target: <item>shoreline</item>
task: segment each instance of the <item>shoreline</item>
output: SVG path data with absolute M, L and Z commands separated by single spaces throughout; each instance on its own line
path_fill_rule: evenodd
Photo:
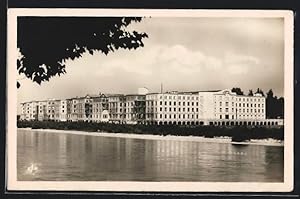
M 33 131 L 56 133 L 58 134 L 61 133 L 65 134 L 82 135 L 98 136 L 105 137 L 112 137 L 123 138 L 138 139 L 159 140 L 163 140 L 186 141 L 200 142 L 217 143 L 223 143 L 241 145 L 250 145 L 273 146 L 284 146 L 284 145 L 283 141 L 279 140 L 271 139 L 251 139 L 250 141 L 246 142 L 233 142 L 231 138 L 232 137 L 219 137 L 209 138 L 202 136 L 181 136 L 169 135 L 163 136 L 163 135 L 141 134 L 118 133 L 95 132 L 80 131 L 74 130 L 68 130 L 46 129 L 42 129 L 22 128 L 17 128 L 18 130 Z

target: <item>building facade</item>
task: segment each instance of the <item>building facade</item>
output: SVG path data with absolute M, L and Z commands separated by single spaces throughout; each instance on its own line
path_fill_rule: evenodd
M 252 96 L 238 95 L 229 89 L 210 91 L 180 92 L 148 93 L 147 88 L 140 88 L 138 94 L 125 95 L 121 94 L 101 94 L 92 96 L 78 97 L 69 99 L 57 100 L 52 99 L 43 101 L 36 101 L 21 103 L 21 111 L 20 120 L 38 120 L 73 121 L 106 122 L 135 124 L 140 123 L 144 124 L 171 125 L 283 125 L 283 120 L 266 120 L 266 99 L 261 94 L 257 93 Z
M 108 96 L 108 104 L 110 120 L 112 122 L 121 123 L 125 123 L 126 113 L 126 96 L 121 94 L 115 94 L 117 95 L 112 95 Z
M 100 96 L 96 96 L 92 97 L 92 121 L 95 122 L 108 122 L 109 120 L 108 103 L 108 98 L 106 95 L 102 94 L 98 95 Z

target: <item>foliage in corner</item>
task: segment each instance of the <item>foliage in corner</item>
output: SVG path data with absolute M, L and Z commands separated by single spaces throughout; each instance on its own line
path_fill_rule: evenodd
M 92 54 L 97 51 L 107 54 L 120 48 L 127 49 L 134 49 L 145 46 L 142 39 L 148 37 L 147 33 L 126 30 L 126 27 L 133 22 L 139 22 L 143 19 L 139 17 L 102 17 L 100 18 L 90 17 L 21 17 L 18 20 L 17 45 L 22 55 L 17 61 L 17 69 L 20 74 L 24 74 L 26 77 L 39 84 L 44 81 L 49 81 L 50 78 L 56 75 L 60 75 L 66 73 L 64 62 L 68 59 L 73 59 L 81 57 L 84 52 Z M 16 87 L 20 87 L 19 81 Z

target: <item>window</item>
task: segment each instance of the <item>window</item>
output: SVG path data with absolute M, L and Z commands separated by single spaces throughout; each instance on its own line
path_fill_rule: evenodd
M 176 108 L 174 108 L 174 111 L 176 111 Z
M 174 102 L 174 106 L 176 106 L 176 102 Z
M 170 113 L 171 112 L 171 108 L 169 108 Z
M 222 108 L 220 108 L 220 112 L 222 112 Z
M 228 112 L 228 108 L 227 109 L 226 107 L 225 112 Z
M 220 106 L 222 106 L 222 102 L 220 102 Z
M 167 102 L 165 102 L 165 105 L 167 105 Z
M 160 107 L 160 111 L 162 111 L 162 107 Z
M 162 101 L 160 101 L 160 105 L 162 105 Z
M 171 105 L 171 100 L 169 103 L 170 107 Z
M 228 102 L 225 102 L 225 106 L 228 106 Z
M 185 102 L 183 102 L 183 106 L 185 106 Z
M 222 115 L 220 115 L 220 119 L 222 119 Z
M 162 118 L 162 114 L 160 114 L 160 118 Z

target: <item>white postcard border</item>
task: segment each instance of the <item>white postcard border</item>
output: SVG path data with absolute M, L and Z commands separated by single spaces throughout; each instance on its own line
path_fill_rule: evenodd
M 293 91 L 294 85 L 293 79 L 294 75 L 293 54 L 293 12 L 285 10 L 197 10 L 193 9 L 189 10 L 179 9 L 175 10 L 131 9 L 58 9 L 50 8 L 44 9 L 28 8 L 24 9 L 18 8 L 8 9 L 7 70 L 7 127 L 6 131 L 7 143 L 6 147 L 7 151 L 7 169 L 7 190 L 26 190 L 71 191 L 124 191 L 159 192 L 163 191 L 172 192 L 288 192 L 293 190 L 294 172 L 294 145 L 293 135 L 294 131 L 293 120 L 294 104 L 293 99 L 294 95 Z M 268 18 L 280 17 L 284 18 L 284 33 L 285 37 L 284 54 L 284 85 L 285 109 L 284 113 L 285 117 L 284 138 L 284 183 L 265 183 L 243 182 L 154 182 L 96 181 L 51 181 L 17 181 L 17 166 L 16 162 L 17 148 L 17 129 L 16 125 L 17 105 L 16 71 L 17 47 L 17 16 L 81 16 L 92 17 L 111 16 L 174 17 L 252 17 L 257 18 L 261 17 Z

